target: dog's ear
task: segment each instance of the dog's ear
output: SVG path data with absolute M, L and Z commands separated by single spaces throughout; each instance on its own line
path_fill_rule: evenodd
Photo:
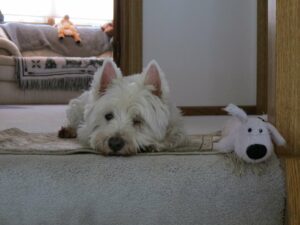
M 105 92 L 105 91 L 108 87 L 112 81 L 113 79 L 117 78 L 116 72 L 115 65 L 114 63 L 110 61 L 106 61 L 103 66 L 102 76 L 101 76 L 99 88 L 99 92 Z
M 236 117 L 242 122 L 247 122 L 248 118 L 247 113 L 246 115 L 245 111 L 233 104 L 229 104 L 226 108 L 223 109 L 231 115 Z
M 121 77 L 122 77 L 122 75 L 120 71 L 117 67 L 113 60 L 108 58 L 109 59 L 105 59 L 101 68 L 95 73 L 93 82 L 92 87 L 92 88 L 94 95 L 95 99 L 96 98 L 102 95 L 103 95 L 114 79 Z
M 271 135 L 272 139 L 276 144 L 276 145 L 281 146 L 282 146 L 286 145 L 286 141 L 285 140 L 274 126 L 270 123 L 266 122 L 266 125 Z
M 145 76 L 144 85 L 149 85 L 153 86 L 153 88 L 152 93 L 157 96 L 160 97 L 168 93 L 169 90 L 167 82 L 161 69 L 157 62 L 154 60 L 152 60 L 148 65 L 145 70 Z

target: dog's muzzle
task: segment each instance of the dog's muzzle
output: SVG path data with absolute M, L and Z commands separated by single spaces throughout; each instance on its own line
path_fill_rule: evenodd
M 110 139 L 109 137 L 108 144 L 109 148 L 114 152 L 117 152 L 121 150 L 124 146 L 125 145 L 125 141 L 120 137 L 111 137 Z
M 248 147 L 246 151 L 247 155 L 250 159 L 257 160 L 262 158 L 266 155 L 267 151 L 267 149 L 264 145 L 258 144 L 254 144 L 249 146 Z

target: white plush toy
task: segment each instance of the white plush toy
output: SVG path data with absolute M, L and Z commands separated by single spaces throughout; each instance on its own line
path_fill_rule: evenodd
M 273 125 L 265 121 L 261 118 L 257 117 L 248 117 L 246 113 L 241 109 L 235 105 L 229 104 L 224 110 L 233 116 L 226 124 L 222 132 L 222 137 L 220 141 L 214 144 L 214 148 L 222 152 L 229 152 L 234 151 L 236 155 L 245 161 L 251 163 L 258 163 L 264 161 L 270 157 L 273 151 L 273 147 L 272 140 L 278 145 L 285 145 L 286 143 L 284 139 Z

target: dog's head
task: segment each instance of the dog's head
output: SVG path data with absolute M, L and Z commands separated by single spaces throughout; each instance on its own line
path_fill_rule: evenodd
M 235 117 L 240 121 L 240 125 L 236 132 L 230 135 L 235 135 L 234 142 L 234 150 L 239 157 L 248 162 L 252 163 L 256 163 L 264 161 L 269 158 L 273 151 L 273 147 L 272 140 L 278 145 L 284 145 L 285 141 L 278 131 L 273 125 L 258 117 L 248 117 L 246 113 L 243 110 L 232 104 L 228 105 L 225 109 L 227 112 Z
M 115 64 L 112 60 L 106 60 L 101 68 L 95 75 L 90 92 L 92 100 L 90 104 L 86 106 L 84 117 L 84 122 L 78 130 L 78 138 L 84 140 L 88 140 L 90 146 L 105 155 L 131 155 L 150 147 L 155 148 L 155 144 L 160 142 L 165 137 L 169 123 L 170 111 L 168 103 L 168 86 L 163 73 L 158 64 L 154 61 L 150 62 L 143 73 L 126 77 L 122 77 L 121 73 Z

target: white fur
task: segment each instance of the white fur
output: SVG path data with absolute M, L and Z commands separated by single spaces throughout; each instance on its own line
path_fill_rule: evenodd
M 271 140 L 272 138 L 277 145 L 285 145 L 285 140 L 279 133 L 275 127 L 269 123 L 262 120 L 262 119 L 255 117 L 248 117 L 246 113 L 243 110 L 232 104 L 231 104 L 224 109 L 234 117 L 228 120 L 222 132 L 222 139 L 217 143 L 214 146 L 215 149 L 223 152 L 229 152 L 233 151 L 241 158 L 247 162 L 254 163 L 258 163 L 264 161 L 270 157 L 273 151 L 273 145 Z M 260 145 L 266 147 L 266 154 L 261 157 L 254 159 L 249 156 L 249 146 Z
M 144 148 L 150 147 L 158 151 L 167 148 L 175 147 L 186 143 L 186 136 L 183 128 L 181 116 L 179 110 L 170 103 L 169 98 L 169 88 L 163 72 L 155 61 L 150 62 L 142 74 L 138 74 L 126 77 L 122 77 L 121 73 L 112 60 L 106 59 L 101 69 L 96 72 L 90 91 L 85 92 L 77 98 L 70 101 L 67 111 L 67 117 L 69 122 L 68 126 L 77 129 L 77 134 L 80 141 L 106 155 L 128 155 L 135 154 Z M 103 71 L 107 63 L 111 63 L 115 71 L 115 78 L 111 82 L 104 93 L 99 93 Z M 157 96 L 153 94 L 155 87 L 147 83 L 149 67 L 156 68 L 159 73 L 159 77 L 161 86 L 161 96 Z M 117 136 L 125 140 L 125 145 L 122 149 L 116 153 L 111 150 L 108 144 L 109 138 Z M 114 118 L 108 121 L 104 116 L 109 113 L 113 113 Z M 141 124 L 136 125 L 133 121 L 141 121 Z

